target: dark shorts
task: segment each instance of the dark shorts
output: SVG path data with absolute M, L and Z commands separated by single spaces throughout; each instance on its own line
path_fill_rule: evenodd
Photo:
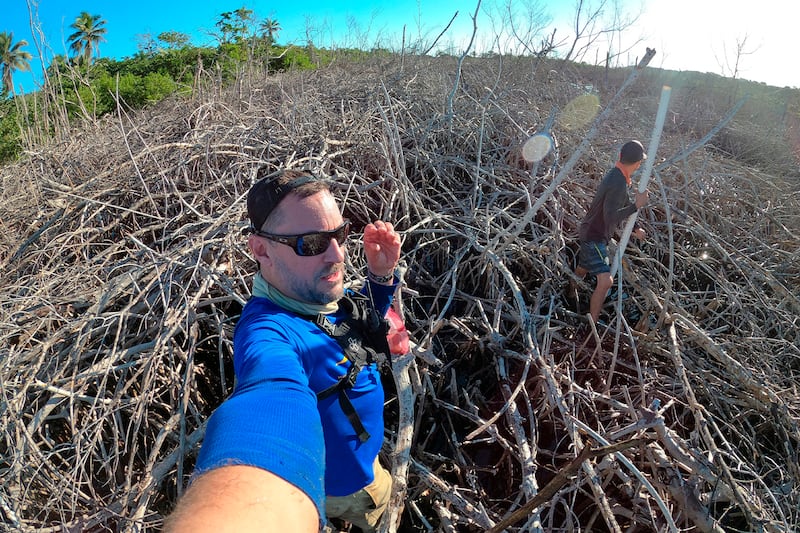
M 610 262 L 606 244 L 602 242 L 581 242 L 580 247 L 578 265 L 592 274 L 610 272 Z

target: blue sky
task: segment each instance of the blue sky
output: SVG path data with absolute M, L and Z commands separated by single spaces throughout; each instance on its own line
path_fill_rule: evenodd
M 376 44 L 399 49 L 404 24 L 407 42 L 419 39 L 430 41 L 443 30 L 455 12 L 459 12 L 457 19 L 440 43 L 459 51 L 467 44 L 477 1 L 431 0 L 405 0 L 295 1 L 239 0 L 206 2 L 202 0 L 140 0 L 135 2 L 70 0 L 5 0 L 0 31 L 13 31 L 15 40 L 26 39 L 29 43 L 27 51 L 39 57 L 31 32 L 29 5 L 33 8 L 46 45 L 45 57 L 66 53 L 66 38 L 71 32 L 69 26 L 82 10 L 101 15 L 107 22 L 106 42 L 100 43 L 100 54 L 106 57 L 122 58 L 136 53 L 142 36 L 172 30 L 190 34 L 193 44 L 212 44 L 214 25 L 220 14 L 243 6 L 254 11 L 256 17 L 277 19 L 283 29 L 276 40 L 281 44 L 304 44 L 308 29 L 319 46 L 372 46 Z M 641 14 L 636 24 L 624 32 L 621 40 L 633 43 L 642 38 L 621 60 L 622 64 L 630 64 L 643 53 L 645 46 L 655 47 L 659 51 L 650 66 L 681 70 L 729 74 L 736 44 L 746 39 L 739 68 L 741 77 L 779 86 L 800 87 L 800 72 L 792 58 L 798 24 L 789 13 L 786 0 L 640 0 L 617 0 L 628 15 Z M 575 3 L 569 0 L 513 0 L 520 18 L 525 5 L 536 5 L 548 18 L 559 36 L 568 37 Z M 478 46 L 484 50 L 498 42 L 492 38 L 508 25 L 501 23 L 501 7 L 509 0 L 482 0 L 478 21 L 479 33 Z M 31 73 L 16 72 L 15 85 L 27 91 L 35 88 L 35 79 L 41 78 L 41 64 L 34 60 Z M 613 44 L 618 50 L 627 47 L 624 41 Z M 592 63 L 597 55 L 590 52 L 585 59 Z M 595 5 L 604 0 L 586 0 L 587 5 Z M 616 0 L 605 0 L 609 6 Z M 507 35 L 501 42 L 509 43 Z

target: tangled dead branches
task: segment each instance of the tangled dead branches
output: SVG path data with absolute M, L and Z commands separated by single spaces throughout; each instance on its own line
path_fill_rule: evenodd
M 502 71 L 497 64 L 467 62 L 451 116 L 443 116 L 452 64 L 408 58 L 403 64 L 347 65 L 306 73 L 242 79 L 236 86 L 87 127 L 64 144 L 31 151 L 22 162 L 2 169 L 0 260 L 3 266 L 0 377 L 3 440 L 0 444 L 0 516 L 5 527 L 21 531 L 157 530 L 187 483 L 208 415 L 232 389 L 232 328 L 249 292 L 254 265 L 244 247 L 244 197 L 258 165 L 308 168 L 332 178 L 349 218 L 359 227 L 376 218 L 393 220 L 404 236 L 405 287 L 400 299 L 415 351 L 395 366 L 397 393 L 387 405 L 386 459 L 395 463 L 396 488 L 385 531 L 678 531 L 791 531 L 800 528 L 800 392 L 798 216 L 797 178 L 768 176 L 704 149 L 674 159 L 694 139 L 678 129 L 665 132 L 651 188 L 652 204 L 641 214 L 649 241 L 627 249 L 621 277 L 606 306 L 608 326 L 589 328 L 563 294 L 574 267 L 576 227 L 618 143 L 628 137 L 647 138 L 653 105 L 641 91 L 626 99 L 570 173 L 527 224 L 519 224 L 586 133 L 555 123 L 555 152 L 533 167 L 513 155 L 518 143 L 578 94 L 571 79 L 557 85 L 526 68 Z M 353 245 L 348 269 L 355 280 L 363 274 L 364 259 Z

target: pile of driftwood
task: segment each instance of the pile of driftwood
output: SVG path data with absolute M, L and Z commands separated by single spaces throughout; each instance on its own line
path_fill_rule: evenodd
M 800 210 L 796 176 L 765 175 L 719 153 L 700 137 L 724 120 L 725 108 L 701 131 L 683 131 L 675 121 L 664 130 L 650 186 L 652 204 L 639 214 L 649 240 L 628 246 L 601 325 L 593 328 L 583 317 L 592 280 L 584 281 L 577 306 L 564 296 L 575 263 L 577 226 L 622 140 L 650 138 L 660 80 L 631 80 L 627 70 L 599 82 L 537 65 L 405 58 L 381 64 L 344 65 L 311 72 L 244 78 L 228 89 L 213 88 L 147 111 L 105 119 L 30 152 L 18 163 L 0 169 L 0 394 L 0 525 L 10 531 L 157 531 L 187 484 L 209 414 L 232 389 L 232 331 L 256 268 L 246 251 L 244 197 L 258 166 L 306 168 L 329 177 L 356 229 L 377 218 L 392 220 L 403 235 L 404 286 L 397 299 L 413 341 L 413 353 L 397 360 L 388 374 L 385 461 L 393 466 L 396 492 L 383 531 L 795 531 L 800 529 L 800 339 Z M 545 159 L 530 163 L 519 157 L 521 141 L 546 128 L 555 142 Z M 588 90 L 602 107 L 578 125 L 558 114 Z M 364 260 L 356 239 L 350 247 L 349 272 L 355 283 L 364 278 Z M 612 98 L 628 79 L 623 98 Z M 686 105 L 676 90 L 673 106 Z

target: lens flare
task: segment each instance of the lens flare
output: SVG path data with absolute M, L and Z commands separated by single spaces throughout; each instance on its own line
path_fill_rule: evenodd
M 529 163 L 541 161 L 550 151 L 552 147 L 552 139 L 547 134 L 540 133 L 532 136 L 522 145 L 522 157 Z
M 570 101 L 564 108 L 559 117 L 559 123 L 565 129 L 576 129 L 586 126 L 597 114 L 600 108 L 600 104 L 598 96 L 593 94 L 583 94 Z

